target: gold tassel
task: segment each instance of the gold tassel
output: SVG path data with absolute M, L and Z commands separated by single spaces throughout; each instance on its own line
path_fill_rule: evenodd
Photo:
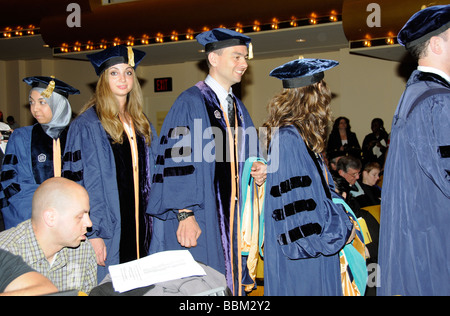
M 127 47 L 128 51 L 128 62 L 131 67 L 135 67 L 134 55 L 133 48 L 131 47 Z
M 253 50 L 253 46 L 252 43 L 249 43 L 249 50 L 248 59 L 250 60 L 254 58 Z
M 48 86 L 40 95 L 48 99 L 49 98 L 50 98 L 55 88 L 55 81 L 53 80 L 51 80 Z M 53 79 L 55 79 L 55 77 L 53 76 L 50 77 Z

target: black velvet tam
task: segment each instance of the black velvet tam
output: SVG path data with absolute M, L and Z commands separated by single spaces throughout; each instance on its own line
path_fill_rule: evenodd
M 117 64 L 123 64 L 121 63 L 130 64 L 135 69 L 145 56 L 146 54 L 145 52 L 132 48 L 134 64 L 131 63 L 131 56 L 129 55 L 130 51 L 128 47 L 124 45 L 116 45 L 118 46 L 113 46 L 106 49 L 97 53 L 87 55 L 87 57 L 91 62 L 95 70 L 97 75 L 100 76 L 103 71 Z
M 39 76 L 27 77 L 22 80 L 33 88 L 39 87 L 46 89 L 49 85 L 52 80 L 55 84 L 55 87 L 53 91 L 67 98 L 70 95 L 80 94 L 79 90 L 73 87 L 62 81 L 52 77 Z
M 433 36 L 439 35 L 450 27 L 450 5 L 438 5 L 429 7 L 415 13 L 403 27 L 398 34 L 398 42 L 407 48 L 411 47 L 429 40 Z
M 223 28 L 217 28 L 212 30 L 201 33 L 196 38 L 199 44 L 205 46 L 205 51 L 208 52 L 228 47 L 235 46 L 244 45 L 248 47 L 251 42 L 251 38 L 238 32 L 231 30 Z
M 334 60 L 318 59 L 296 59 L 280 66 L 271 71 L 270 76 L 280 79 L 283 83 L 283 88 L 297 88 L 307 86 L 321 81 L 324 77 L 324 71 L 328 70 L 338 65 L 340 63 Z

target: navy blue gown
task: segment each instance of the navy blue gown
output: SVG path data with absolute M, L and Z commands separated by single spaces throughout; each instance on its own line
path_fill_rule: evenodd
M 380 287 L 377 291 L 377 295 L 450 295 L 450 242 L 448 228 L 450 221 L 450 84 L 440 76 L 425 72 L 415 71 L 411 76 L 393 119 L 390 146 L 385 167 L 381 204 L 379 253 L 380 277 Z
M 266 183 L 265 213 L 264 280 L 264 289 L 265 295 L 274 296 L 322 296 L 326 295 L 335 296 L 342 296 L 342 289 L 339 256 L 339 252 L 344 246 L 352 230 L 352 225 L 347 214 L 341 206 L 333 203 L 332 198 L 338 197 L 334 190 L 330 173 L 324 168 L 322 160 L 308 149 L 298 131 L 294 126 L 287 126 L 279 129 L 272 139 L 269 151 L 269 165 Z M 329 186 L 327 180 L 331 181 Z
M 108 273 L 108 266 L 126 262 L 136 259 L 136 241 L 133 179 L 131 165 L 130 146 L 125 136 L 123 145 L 114 144 L 111 138 L 106 132 L 98 118 L 94 106 L 75 119 L 72 123 L 68 133 L 63 169 L 63 176 L 77 182 L 85 187 L 89 194 L 90 202 L 90 215 L 93 225 L 91 231 L 87 234 L 90 239 L 100 238 L 104 240 L 107 250 L 106 267 L 98 266 L 98 280 L 101 281 Z M 138 135 L 139 173 L 140 239 L 141 257 L 147 255 L 151 236 L 151 218 L 145 213 L 151 189 L 151 179 L 154 166 L 154 153 L 157 147 L 156 132 L 152 126 L 153 140 L 149 148 L 146 144 L 143 136 Z
M 202 232 L 198 240 L 198 246 L 189 249 L 195 259 L 217 270 L 226 276 L 228 287 L 232 290 L 237 278 L 237 246 L 236 242 L 237 208 L 230 211 L 231 183 L 228 142 L 225 118 L 217 98 L 212 89 L 203 82 L 199 82 L 196 86 L 192 87 L 181 94 L 173 105 L 164 122 L 160 135 L 160 144 L 154 181 L 148 209 L 148 213 L 154 216 L 154 231 L 150 248 L 150 253 L 168 250 L 185 249 L 177 241 L 176 232 L 179 224 L 176 215 L 180 209 L 188 209 L 193 211 Z M 250 156 L 256 156 L 257 142 L 250 144 L 249 138 L 241 133 L 237 141 L 239 149 L 238 173 L 241 173 L 246 159 Z M 236 114 L 239 127 L 246 131 L 255 132 L 254 126 L 248 113 L 241 101 L 236 99 Z M 232 237 L 230 231 L 232 226 L 234 232 Z
M 20 223 L 31 218 L 31 211 L 33 194 L 40 184 L 46 180 L 54 176 L 53 157 L 53 138 L 47 135 L 40 124 L 34 124 L 36 125 L 19 128 L 12 133 L 7 146 L 2 168 L 0 200 L 0 206 L 4 218 L 5 230 L 16 226 Z M 68 126 L 60 132 L 59 136 L 62 152 L 65 145 Z

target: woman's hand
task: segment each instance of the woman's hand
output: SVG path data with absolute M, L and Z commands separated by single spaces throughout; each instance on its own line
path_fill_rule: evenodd
M 259 186 L 261 186 L 266 181 L 267 175 L 267 165 L 264 163 L 257 161 L 255 161 L 252 165 L 251 171 L 251 175 L 254 179 L 256 184 Z

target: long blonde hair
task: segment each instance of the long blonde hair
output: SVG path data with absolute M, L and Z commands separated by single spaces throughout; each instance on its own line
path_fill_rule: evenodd
M 275 96 L 268 104 L 268 118 L 263 125 L 267 130 L 266 141 L 268 147 L 273 133 L 272 128 L 294 125 L 297 129 L 308 147 L 315 153 L 320 153 L 324 151 L 326 147 L 326 139 L 331 120 L 331 111 L 329 105 L 331 101 L 331 93 L 324 81 L 323 81 L 304 87 L 293 89 L 285 89 Z
M 110 89 L 108 72 L 105 70 L 100 76 L 99 80 L 98 80 L 95 93 L 84 107 L 82 111 L 83 112 L 95 105 L 96 112 L 102 125 L 105 130 L 111 137 L 115 143 L 123 143 L 124 128 L 119 116 L 119 104 L 116 98 Z M 144 137 L 147 145 L 151 145 L 152 133 L 149 121 L 143 112 L 143 97 L 141 87 L 134 71 L 133 70 L 134 85 L 127 98 L 126 111 L 129 115 L 134 125 L 136 133 L 137 133 Z

